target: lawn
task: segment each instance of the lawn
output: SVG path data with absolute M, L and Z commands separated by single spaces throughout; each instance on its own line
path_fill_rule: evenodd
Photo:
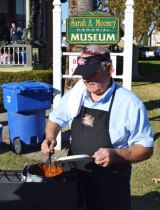
M 158 177 L 160 178 L 160 61 L 144 61 L 139 63 L 139 72 L 142 77 L 142 81 L 134 82 L 132 84 L 132 91 L 136 93 L 143 101 L 147 108 L 151 126 L 153 131 L 155 142 L 155 147 L 153 156 L 149 160 L 139 163 L 133 165 L 133 170 L 131 182 L 132 202 L 132 210 L 160 210 L 160 183 L 158 184 L 152 181 L 153 178 Z
M 141 162 L 142 163 L 133 164 L 133 171 L 131 181 L 132 205 L 132 210 L 160 210 L 160 183 L 156 184 L 152 179 L 156 177 L 160 177 L 160 116 L 160 61 L 140 61 L 138 67 L 141 78 L 136 81 L 132 82 L 132 91 L 136 93 L 142 100 L 146 106 L 154 136 L 155 142 L 155 147 L 153 156 L 149 160 Z M 31 160 L 23 156 L 16 155 L 9 150 L 7 145 L 3 144 L 0 150 L 0 169 L 22 169 L 22 168 L 26 162 L 31 162 Z

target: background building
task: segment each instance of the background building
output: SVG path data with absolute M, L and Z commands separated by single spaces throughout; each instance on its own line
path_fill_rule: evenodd
M 52 64 L 52 12 L 53 6 L 51 0 L 0 0 L 0 27 L 4 29 L 0 32 L 0 47 L 6 46 L 10 40 L 10 27 L 13 20 L 17 22 L 18 26 L 22 28 L 23 32 L 22 43 L 17 44 L 28 44 L 32 46 L 33 59 L 36 53 L 36 62 L 41 64 L 43 68 L 47 67 Z M 3 30 L 3 35 L 2 33 Z

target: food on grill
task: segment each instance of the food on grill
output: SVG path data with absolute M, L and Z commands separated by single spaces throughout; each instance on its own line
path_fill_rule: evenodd
M 36 175 L 46 177 L 53 177 L 61 174 L 62 172 L 63 174 L 63 166 L 62 168 L 61 164 L 59 164 L 51 165 L 51 166 L 45 163 L 41 163 L 34 165 L 34 167 L 30 167 L 29 169 L 29 173 L 33 175 Z
M 49 177 L 56 176 L 62 173 L 63 171 L 63 169 L 61 165 L 60 164 L 52 165 L 51 166 L 43 163 L 42 164 L 41 162 L 40 167 L 43 171 L 43 176 Z

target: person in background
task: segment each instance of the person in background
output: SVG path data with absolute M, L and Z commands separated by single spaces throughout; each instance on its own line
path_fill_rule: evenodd
M 10 33 L 10 37 L 11 43 L 15 43 L 20 40 L 21 40 L 22 35 L 23 33 L 22 34 L 22 29 L 19 27 L 18 27 L 16 22 L 14 21 L 12 21 L 11 26 Z
M 41 150 L 46 154 L 50 152 L 54 154 L 54 148 L 57 142 L 56 139 L 59 132 L 62 128 L 69 124 L 71 128 L 71 146 L 68 155 L 77 155 L 88 154 L 92 159 L 76 161 L 77 175 L 77 209 L 94 210 L 131 210 L 130 201 L 131 197 L 130 190 L 131 164 L 139 162 L 150 158 L 153 153 L 153 148 L 154 142 L 152 133 L 146 109 L 141 100 L 132 92 L 122 87 L 113 80 L 112 75 L 112 64 L 110 56 L 110 51 L 98 45 L 88 45 L 82 49 L 82 53 L 78 61 L 78 65 L 73 75 L 81 75 L 82 79 L 70 90 L 62 97 L 57 107 L 50 113 L 46 128 L 46 137 L 41 146 Z

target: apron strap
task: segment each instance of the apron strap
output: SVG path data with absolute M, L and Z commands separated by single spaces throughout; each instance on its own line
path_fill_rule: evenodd
M 108 113 L 107 125 L 107 129 L 109 129 L 109 127 L 110 115 L 113 103 L 115 97 L 116 87 L 115 85 L 115 89 L 114 89 L 111 101 Z

